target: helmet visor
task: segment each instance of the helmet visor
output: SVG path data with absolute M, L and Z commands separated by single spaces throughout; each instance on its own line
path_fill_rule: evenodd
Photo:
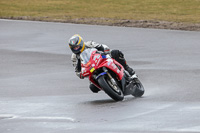
M 77 46 L 73 48 L 75 51 L 78 50 L 80 50 L 78 49 L 82 46 Z

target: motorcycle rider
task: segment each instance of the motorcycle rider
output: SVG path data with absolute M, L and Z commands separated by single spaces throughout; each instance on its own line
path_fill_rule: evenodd
M 127 65 L 126 60 L 125 61 L 124 55 L 121 51 L 117 50 L 110 50 L 108 46 L 104 44 L 101 44 L 91 41 L 84 42 L 81 36 L 77 34 L 74 34 L 69 40 L 69 46 L 73 53 L 72 52 L 71 60 L 75 69 L 76 74 L 79 78 L 83 79 L 83 77 L 81 71 L 81 62 L 80 55 L 85 49 L 90 48 L 95 48 L 99 51 L 101 51 L 105 53 L 106 54 L 110 54 L 112 58 L 119 62 L 131 76 L 135 74 L 135 71 Z M 91 83 L 90 86 L 91 92 L 92 90 L 95 94 L 96 93 L 100 90 L 95 85 Z

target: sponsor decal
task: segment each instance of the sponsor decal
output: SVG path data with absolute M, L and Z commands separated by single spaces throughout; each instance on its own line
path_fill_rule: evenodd
M 91 63 L 92 62 L 88 62 L 86 65 L 87 68 Z
M 116 67 L 116 66 L 113 62 L 112 65 L 113 69 L 117 68 Z
M 83 74 L 84 76 L 89 74 L 90 73 L 85 73 Z
M 86 69 L 84 68 L 82 68 L 82 73 L 85 73 L 86 71 Z
M 100 55 L 95 55 L 93 59 L 94 60 L 101 58 L 100 57 Z
M 117 73 L 120 73 L 120 71 L 121 70 L 117 69 Z
M 91 73 L 95 71 L 95 68 L 93 67 L 91 67 L 90 70 Z
M 110 60 L 108 63 L 108 67 L 111 63 L 111 62 Z

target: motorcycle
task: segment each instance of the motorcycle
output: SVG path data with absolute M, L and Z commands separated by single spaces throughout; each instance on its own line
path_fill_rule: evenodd
M 143 86 L 136 74 L 131 77 L 127 71 L 126 71 L 122 65 L 112 58 L 111 58 L 109 54 L 106 54 L 103 52 L 98 51 L 94 48 L 89 48 L 85 50 L 80 54 L 81 62 L 81 72 L 83 77 L 88 77 L 91 83 L 101 90 L 102 90 L 114 100 L 117 101 L 122 101 L 126 95 L 132 95 L 136 97 L 141 97 L 144 93 L 145 91 Z

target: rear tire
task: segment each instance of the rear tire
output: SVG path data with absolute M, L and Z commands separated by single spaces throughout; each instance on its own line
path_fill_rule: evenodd
M 141 97 L 144 93 L 145 92 L 144 88 L 142 84 L 139 80 L 138 78 L 133 80 L 137 83 L 135 83 L 136 87 L 137 87 L 135 91 L 132 95 L 136 97 Z
M 105 92 L 106 93 L 114 100 L 117 101 L 122 101 L 124 98 L 123 92 L 122 92 L 120 87 L 118 85 L 117 87 L 119 91 L 118 93 L 115 89 L 114 91 L 114 88 L 109 84 L 111 84 L 110 80 L 106 75 L 102 75 L 104 76 L 99 77 L 98 82 L 101 87 Z

